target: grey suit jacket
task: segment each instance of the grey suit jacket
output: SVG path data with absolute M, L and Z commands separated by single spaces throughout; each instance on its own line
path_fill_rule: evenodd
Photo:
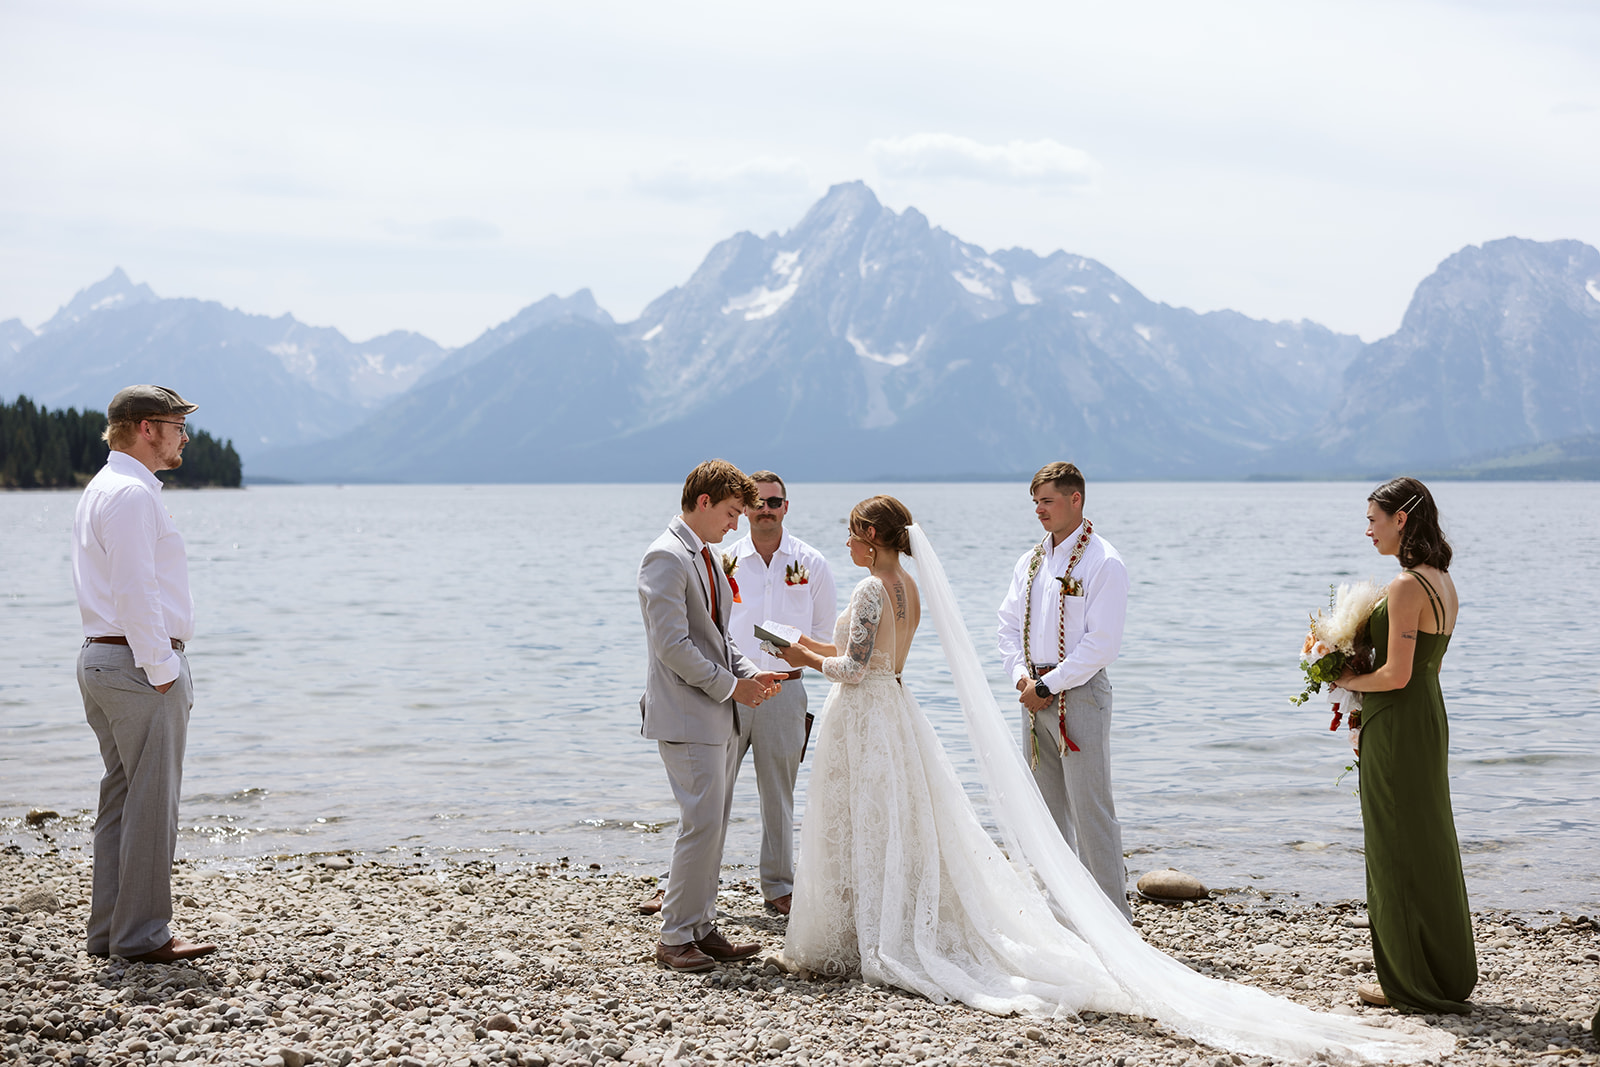
M 718 550 L 712 547 L 721 629 L 711 615 L 704 558 L 690 548 L 692 534 L 679 516 L 673 518 L 668 528 L 649 547 L 640 564 L 637 583 L 649 654 L 645 692 L 640 702 L 644 737 L 658 741 L 724 744 L 737 730 L 738 712 L 732 699 L 723 697 L 731 691 L 736 678 L 755 677 L 760 669 L 739 651 L 726 632 L 733 592 L 721 568 Z

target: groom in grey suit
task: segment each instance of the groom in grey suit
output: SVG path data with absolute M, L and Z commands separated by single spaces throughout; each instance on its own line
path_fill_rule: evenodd
M 761 671 L 739 651 L 726 630 L 734 592 L 717 555 L 709 549 L 736 527 L 745 507 L 756 504 L 755 483 L 730 463 L 714 459 L 695 467 L 684 483 L 681 512 L 645 552 L 638 573 L 638 589 L 649 654 L 645 691 L 640 703 L 645 738 L 656 740 L 681 815 L 671 863 L 671 874 L 661 910 L 663 924 L 655 959 L 675 971 L 699 971 L 756 954 L 759 944 L 731 944 L 714 926 L 722 856 L 737 768 L 738 704 L 755 707 L 780 690 L 779 675 Z

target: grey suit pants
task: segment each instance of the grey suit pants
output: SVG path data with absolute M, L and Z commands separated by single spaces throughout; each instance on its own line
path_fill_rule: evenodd
M 1112 685 L 1103 669 L 1083 685 L 1066 691 L 1065 712 L 1067 734 L 1081 751 L 1059 754 L 1059 722 L 1055 702 L 1034 717 L 1034 732 L 1038 740 L 1040 759 L 1033 773 L 1047 807 L 1067 843 L 1103 891 L 1126 916 L 1131 917 L 1126 888 L 1126 874 L 1121 831 L 1112 796 L 1109 738 L 1112 710 Z M 1031 761 L 1031 744 L 1025 717 L 1022 729 L 1025 756 Z
M 658 741 L 658 746 L 670 785 L 680 809 L 679 829 L 671 860 L 670 875 L 663 900 L 661 942 L 668 945 L 683 945 L 708 935 L 714 926 L 723 852 L 737 768 L 737 734 L 720 745 Z
M 792 893 L 794 878 L 794 790 L 805 744 L 805 722 L 807 695 L 801 679 L 785 681 L 778 695 L 764 701 L 758 708 L 741 708 L 741 727 L 735 757 L 735 776 L 740 771 L 746 752 L 754 748 L 754 767 L 761 811 L 760 880 L 762 895 L 769 901 Z
M 97 735 L 105 772 L 100 782 L 97 818 L 94 826 L 92 896 L 86 947 L 91 953 L 132 957 L 160 948 L 172 937 L 171 867 L 175 852 L 182 767 L 194 690 L 186 658 L 174 685 L 164 694 L 152 687 L 127 646 L 87 643 L 78 656 L 77 675 L 88 723 Z

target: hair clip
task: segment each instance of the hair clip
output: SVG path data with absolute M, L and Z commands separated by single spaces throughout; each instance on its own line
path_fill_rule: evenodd
M 1404 505 L 1398 511 L 1403 512 L 1409 515 L 1411 508 L 1416 504 L 1422 500 L 1421 494 L 1416 494 Z

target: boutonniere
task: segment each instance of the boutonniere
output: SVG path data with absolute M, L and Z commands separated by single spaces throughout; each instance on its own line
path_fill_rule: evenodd
M 734 603 L 742 603 L 737 582 L 734 576 L 738 566 L 738 557 L 733 553 L 729 552 L 721 555 L 722 568 L 732 590 Z
M 1061 583 L 1063 594 L 1067 596 L 1080 597 L 1084 595 L 1084 588 L 1081 579 L 1068 575 L 1059 577 L 1055 580 Z
M 785 567 L 785 581 L 787 585 L 792 586 L 809 584 L 809 571 L 803 564 L 796 562 Z

